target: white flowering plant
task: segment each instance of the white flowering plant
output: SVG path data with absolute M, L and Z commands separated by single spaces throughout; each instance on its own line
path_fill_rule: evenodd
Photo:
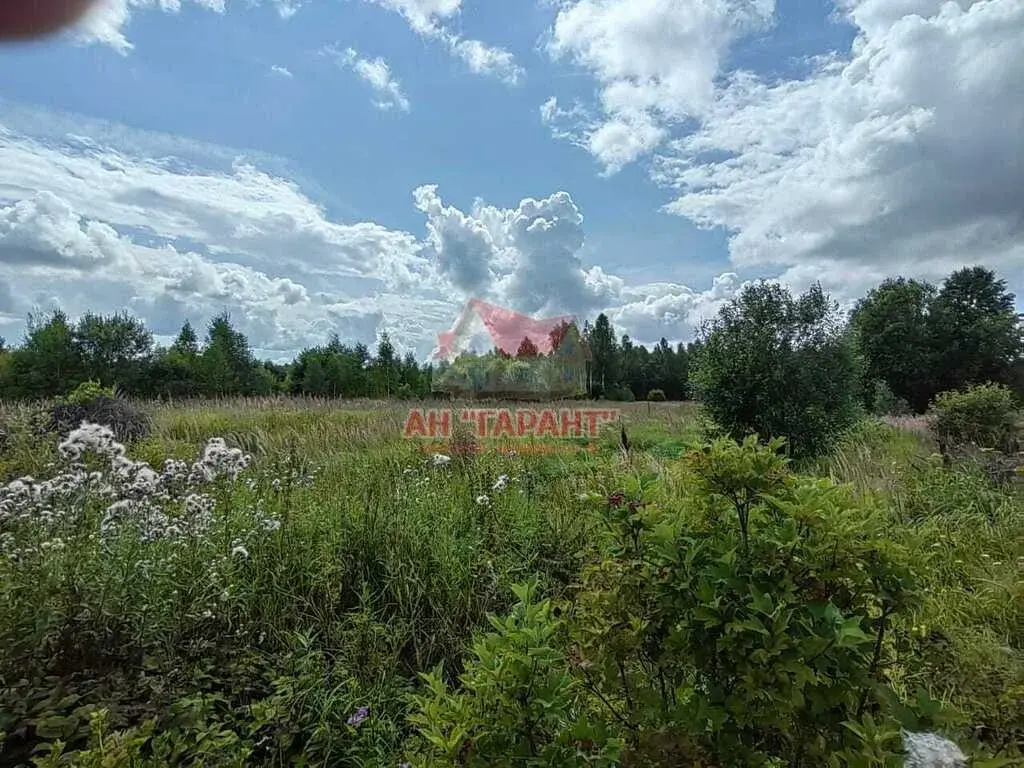
M 50 647 L 57 665 L 70 643 L 95 647 L 73 650 L 101 662 L 105 654 L 118 652 L 113 636 L 123 645 L 125 632 L 134 633 L 137 647 L 174 638 L 196 621 L 209 621 L 227 608 L 229 574 L 250 556 L 254 543 L 280 528 L 281 518 L 246 497 L 245 480 L 252 458 L 218 438 L 209 438 L 194 462 L 167 459 L 159 469 L 133 458 L 108 427 L 85 422 L 58 444 L 56 473 L 45 479 L 25 475 L 0 487 L 0 606 L 8 620 L 0 630 L 10 660 Z M 110 633 L 105 617 L 111 604 L 119 606 L 118 632 Z M 69 626 L 89 626 L 87 635 L 68 638 Z

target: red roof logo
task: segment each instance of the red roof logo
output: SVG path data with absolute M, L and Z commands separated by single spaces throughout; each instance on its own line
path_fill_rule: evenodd
M 461 353 L 473 334 L 473 328 L 477 321 L 482 324 L 496 348 L 509 355 L 516 355 L 525 338 L 529 338 L 540 354 L 548 356 L 553 350 L 554 331 L 575 321 L 573 316 L 562 316 L 544 319 L 535 319 L 523 314 L 473 298 L 467 304 L 462 313 L 450 330 L 438 334 L 438 345 L 431 357 L 435 360 L 451 361 Z

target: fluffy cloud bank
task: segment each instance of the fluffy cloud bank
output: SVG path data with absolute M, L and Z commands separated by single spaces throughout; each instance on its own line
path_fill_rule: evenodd
M 870 0 L 848 4 L 849 18 L 860 28 L 850 57 L 824 63 L 806 80 L 769 84 L 742 72 L 733 77 L 698 131 L 677 141 L 660 164 L 660 178 L 681 193 L 669 209 L 705 225 L 733 230 L 732 253 L 737 265 L 770 264 L 797 266 L 823 259 L 856 265 L 944 269 L 949 263 L 975 260 L 1010 269 L 1024 265 L 1024 223 L 1019 212 L 1024 193 L 1024 97 L 1024 5 L 1014 0 L 958 3 L 920 0 L 911 4 Z
M 730 255 L 737 268 L 775 266 L 787 282 L 805 284 L 814 278 L 850 297 L 895 271 L 935 279 L 968 262 L 997 268 L 1018 293 L 1024 291 L 1024 223 L 1019 202 L 1024 198 L 1024 97 L 1024 3 L 1010 0 L 839 0 L 836 9 L 857 34 L 851 49 L 816 59 L 806 77 L 768 80 L 753 72 L 724 69 L 725 55 L 738 38 L 771 24 L 773 0 L 573 0 L 560 9 L 552 29 L 551 52 L 589 70 L 600 86 L 598 104 L 564 107 L 552 98 L 541 110 L 557 135 L 585 147 L 611 172 L 643 156 L 650 156 L 654 180 L 677 193 L 666 209 L 706 227 L 722 227 L 731 233 Z
M 411 201 L 425 216 L 423 237 L 367 222 L 339 223 L 292 181 L 225 150 L 84 121 L 74 121 L 81 134 L 62 132 L 59 116 L 36 115 L 34 119 L 21 119 L 0 129 L 0 286 L 1 334 L 14 341 L 26 312 L 58 305 L 73 315 L 89 309 L 104 311 L 127 309 L 141 316 L 159 336 L 173 336 L 184 317 L 200 324 L 226 308 L 260 354 L 282 360 L 336 332 L 345 340 L 371 343 L 386 329 L 401 349 L 427 356 L 439 332 L 449 327 L 466 299 L 477 295 L 535 315 L 567 312 L 590 316 L 607 310 L 620 329 L 645 342 L 688 337 L 698 317 L 738 283 L 726 275 L 705 294 L 674 284 L 627 285 L 623 279 L 581 261 L 585 219 L 570 195 L 562 190 L 542 199 L 526 198 L 510 209 L 478 202 L 467 212 L 445 204 L 436 185 L 414 189 Z
M 579 104 L 568 110 L 558 107 L 556 100 L 547 102 L 541 116 L 554 125 L 575 119 L 580 140 L 612 173 L 657 147 L 674 127 L 691 118 L 703 116 L 716 100 L 714 84 L 724 55 L 734 40 L 769 23 L 774 7 L 772 0 L 576 0 L 562 6 L 552 27 L 548 50 L 556 60 L 567 60 L 592 73 L 599 85 L 598 114 L 591 116 Z

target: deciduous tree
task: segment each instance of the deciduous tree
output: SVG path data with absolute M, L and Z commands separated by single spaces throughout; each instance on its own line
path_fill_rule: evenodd
M 857 415 L 855 358 L 836 304 L 816 285 L 797 299 L 779 285 L 763 282 L 750 285 L 704 327 L 694 377 L 708 410 L 721 427 L 738 440 L 756 432 L 762 439 L 785 437 L 793 457 L 804 457 L 825 451 Z

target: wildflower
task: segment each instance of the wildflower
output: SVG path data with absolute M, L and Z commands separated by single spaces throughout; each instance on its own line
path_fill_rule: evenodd
M 923 766 L 927 765 L 958 766 L 967 764 L 967 758 L 955 743 L 937 734 L 928 732 L 920 733 L 909 732 L 904 730 L 901 735 L 903 743 L 907 756 L 905 764 L 909 766 Z
M 369 716 L 370 709 L 367 705 L 359 708 L 353 715 L 348 718 L 348 725 L 357 726 Z
M 445 466 L 449 464 L 451 460 L 450 456 L 438 453 L 439 454 L 433 454 L 432 461 L 434 466 Z
M 485 506 L 489 505 L 490 501 L 488 495 L 481 495 L 476 498 L 476 502 L 478 505 Z
M 621 492 L 615 492 L 609 496 L 607 501 L 609 506 L 614 507 L 620 506 L 624 503 L 625 499 L 625 494 Z
M 112 460 L 125 454 L 125 446 L 117 441 L 112 430 L 104 426 L 83 421 L 79 428 L 71 431 L 67 438 L 58 445 L 58 454 L 67 461 L 79 461 L 84 453 L 91 452 Z
M 148 496 L 157 493 L 161 482 L 161 475 L 157 474 L 146 462 L 136 462 L 124 456 L 115 456 L 111 463 L 111 475 L 127 494 L 138 496 Z
M 492 491 L 498 492 L 505 489 L 509 480 L 509 476 L 506 474 L 502 474 L 504 475 L 499 476 L 492 487 Z
M 191 478 L 195 481 L 201 480 L 212 481 L 223 475 L 235 481 L 238 476 L 250 463 L 251 457 L 236 448 L 229 448 L 223 438 L 215 437 L 209 439 L 202 456 L 191 468 Z
M 233 547 L 231 551 L 232 556 L 240 556 L 244 559 L 249 557 L 249 554 L 246 548 L 240 543 L 236 543 Z

